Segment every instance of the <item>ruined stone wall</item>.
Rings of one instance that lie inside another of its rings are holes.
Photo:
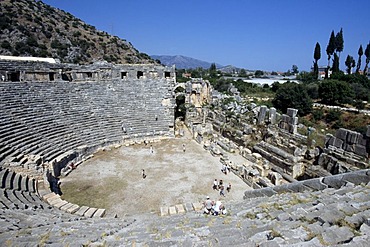
[[[138,65],[132,64],[112,64],[104,62],[99,62],[89,65],[64,64],[60,63],[51,63],[32,61],[20,61],[0,60],[0,73],[3,77],[2,81],[23,82],[39,82],[62,81],[91,81],[114,80],[119,79],[123,80],[140,79],[170,79],[175,80],[176,76],[175,71],[175,67],[166,67],[161,65],[147,64],[142,64]]]

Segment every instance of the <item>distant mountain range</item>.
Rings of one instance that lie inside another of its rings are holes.
[[[206,69],[210,68],[210,67],[212,63],[192,58],[180,55],[168,56],[170,55],[151,55],[152,60],[153,59],[158,59],[161,63],[163,65],[170,66],[174,65],[179,69],[186,69],[197,68],[201,67]],[[222,67],[222,65],[216,64],[217,69],[218,68]]]

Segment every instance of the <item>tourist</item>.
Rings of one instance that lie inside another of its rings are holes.
[[[225,174],[227,174],[227,168],[225,164],[222,164],[221,172]]]
[[[227,163],[226,168],[228,173],[230,173],[231,169],[230,165],[228,164]]]
[[[150,151],[153,155],[154,151],[154,150],[152,145],[150,145]]]
[[[183,150],[184,154],[186,150],[185,144],[182,144]]]
[[[228,193],[230,192],[231,188],[231,183],[229,183],[226,189]]]
[[[220,190],[221,186],[223,186],[223,180],[221,179],[220,178],[218,187]]]
[[[216,200],[216,202],[212,208],[212,214],[216,216],[221,214],[225,215],[227,212],[225,208],[225,207],[219,199],[217,202]]]
[[[206,214],[210,214],[212,210],[213,204],[214,204],[213,201],[210,200],[209,195],[208,197],[207,195],[206,200],[204,203],[204,213]]]
[[[216,178],[213,183],[213,190],[218,190],[218,182]]]
[[[225,188],[222,184],[220,187],[220,196],[224,196],[225,198],[225,194],[224,190]]]
[[[142,178],[145,179],[146,177],[145,171],[146,170],[142,169]]]

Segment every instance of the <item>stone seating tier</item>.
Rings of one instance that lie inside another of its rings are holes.
[[[20,154],[11,147],[15,147],[25,154],[30,151],[36,155],[54,154],[58,155],[62,152],[70,150],[82,145],[96,146],[102,143],[112,141],[117,142],[122,141],[122,124],[125,123],[131,131],[130,135],[152,132],[166,133],[172,125],[172,117],[163,114],[168,114],[161,103],[161,99],[164,95],[153,89],[170,88],[165,80],[150,80],[146,82],[138,80],[136,86],[134,82],[125,84],[121,82],[91,83],[26,83],[1,83],[0,90],[4,96],[0,102],[4,106],[1,110],[6,120],[0,124],[0,138],[6,138],[7,146],[0,147],[9,151],[1,158],[0,163],[3,163],[7,156],[16,156]],[[138,101],[144,103],[146,108],[142,108]],[[33,142],[38,148],[30,147]],[[139,88],[144,92],[139,92]]]

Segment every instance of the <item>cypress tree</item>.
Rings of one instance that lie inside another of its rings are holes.
[[[366,74],[368,69],[368,65],[370,61],[370,44],[369,42],[366,48],[364,53],[366,58],[366,61],[364,71],[365,76]]]
[[[363,54],[363,49],[361,44],[358,51],[358,60],[356,70],[356,74],[358,74],[361,66],[361,58]]]
[[[325,72],[325,76],[326,80],[328,78],[328,74],[330,67],[330,60],[332,55],[333,55],[336,48],[336,37],[335,39],[334,29],[331,33],[328,45],[327,46],[326,51],[328,58],[328,64],[327,68]]]
[[[319,74],[318,61],[321,57],[321,48],[319,43],[317,42],[315,47],[314,54],[314,74],[316,79],[318,79]]]

